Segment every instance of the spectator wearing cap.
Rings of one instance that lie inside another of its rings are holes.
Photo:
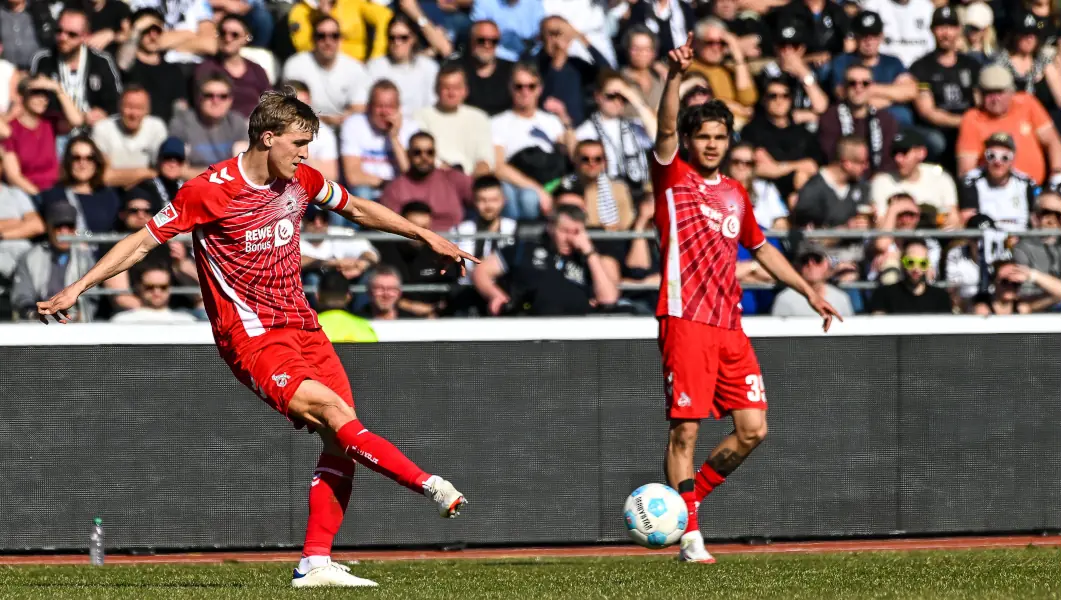
[[[734,115],[736,126],[742,125],[752,117],[753,107],[758,99],[758,94],[739,39],[727,29],[726,24],[713,16],[699,20],[694,33],[694,45],[695,57],[688,71],[702,74],[707,80],[714,97],[724,101]]]
[[[386,34],[388,24],[394,12],[380,3],[369,0],[306,0],[294,3],[287,16],[288,25],[293,48],[298,52],[310,52],[317,46],[315,22],[317,17],[326,15],[339,24],[345,24],[338,31],[338,47],[345,56],[362,63],[385,54],[388,39]],[[373,45],[369,42],[367,34],[373,30]]]
[[[346,118],[341,130],[341,152],[345,181],[357,196],[374,200],[379,199],[386,185],[409,169],[407,147],[411,138],[419,129],[412,120],[404,118],[401,113],[399,88],[391,81],[382,79],[373,85],[368,96],[366,112],[353,114]]]
[[[370,323],[365,319],[349,312],[346,307],[350,305],[352,300],[349,280],[342,274],[335,270],[330,270],[323,274],[316,291],[316,305],[318,309],[318,322],[331,343],[348,343],[377,342],[378,338]]]
[[[339,40],[341,36],[339,23],[334,17],[320,16],[311,23],[314,42],[312,50],[299,52],[286,60],[283,69],[283,79],[302,81],[308,86],[313,103],[312,107],[320,117],[323,123],[332,127],[339,127],[347,116],[356,112],[362,112],[367,93],[367,75],[363,65],[353,57],[340,52]]]
[[[1058,234],[1043,238],[1031,237],[1022,238],[1012,249],[1015,261],[1020,265],[1032,268],[1061,279],[1061,238]],[[1031,224],[1034,229],[1059,230],[1061,226],[1061,197],[1056,193],[1044,192],[1038,197],[1031,215]],[[1024,288],[1023,293],[1034,293],[1033,285],[1029,282]]]
[[[500,30],[494,22],[484,20],[473,23],[470,30],[470,42],[467,47],[467,54],[464,62],[470,93],[468,104],[485,112],[492,117],[510,108],[512,104],[510,89],[511,79],[511,71],[515,63],[498,57],[496,51],[501,39]]]
[[[19,98],[15,118],[9,122],[10,134],[3,142],[2,168],[8,182],[33,197],[55,185],[59,177],[59,162],[56,150],[56,134],[51,121],[45,118],[49,103],[50,89],[68,107],[72,117],[80,117],[80,113],[55,81],[42,77],[31,80],[23,79],[18,86]]]
[[[852,19],[847,14],[841,4],[830,0],[791,0],[778,11],[779,19],[788,14],[798,21],[810,24],[811,31],[808,39],[806,61],[819,66],[828,65],[832,58],[846,50]],[[819,79],[826,79],[823,75]]]
[[[1028,175],[1015,169],[1016,147],[1010,135],[1000,133],[989,136],[984,145],[983,166],[973,170],[963,177],[960,188],[960,205],[961,217],[966,220],[977,214],[983,214],[991,218],[1001,230],[1018,231],[1026,229],[1030,219],[1030,207],[1036,196],[1037,186]]]
[[[831,261],[826,251],[818,243],[802,243],[796,255],[795,265],[801,276],[812,288],[844,317],[853,316],[853,309],[851,299],[845,292],[828,282],[831,270]],[[806,298],[791,288],[787,288],[776,295],[771,310],[771,315],[777,317],[814,317],[818,315],[810,306]]]
[[[964,37],[963,46],[964,54],[976,60],[984,67],[992,61],[999,48],[996,31],[993,26],[994,12],[986,2],[977,1],[968,4],[963,12]]]
[[[1015,90],[1035,95],[1037,87],[1044,79],[1052,60],[1052,54],[1042,51],[1038,36],[1038,19],[1032,13],[1026,13],[1024,17],[1014,25],[1003,45],[1003,49],[993,59],[993,63],[1009,69],[1014,78]]]
[[[751,143],[742,141],[732,144],[728,154],[725,172],[727,176],[739,182],[748,194],[757,223],[763,229],[788,229],[790,213],[777,188],[772,183],[755,176],[755,149]]]
[[[66,241],[61,241],[58,237],[74,235],[79,212],[71,205],[63,201],[48,205],[45,212],[46,218],[48,241],[34,246],[20,257],[16,265],[12,290],[12,307],[19,317],[26,320],[37,320],[36,303],[52,297],[85,275],[94,264],[93,255],[79,245]],[[96,311],[97,301],[96,297],[82,296],[69,312],[73,321],[90,322]]]
[[[218,73],[225,73],[233,83],[233,109],[246,118],[250,116],[254,108],[258,105],[260,96],[271,88],[270,79],[262,66],[245,58],[240,52],[249,45],[252,38],[249,27],[242,18],[234,14],[225,14],[217,25],[219,38],[218,51],[214,56],[205,59],[194,71],[193,80],[198,83],[204,80],[210,75]]]
[[[694,11],[690,3],[677,0],[638,0],[630,3],[627,18],[620,23],[620,31],[626,31],[641,26],[655,35],[655,46],[658,50],[656,58],[664,62],[670,50],[682,46],[686,41],[689,32],[693,31],[696,20]]]
[[[871,181],[871,200],[877,215],[885,215],[889,197],[902,191],[911,195],[919,205],[932,205],[937,210],[939,227],[956,228],[961,224],[958,207],[958,195],[954,178],[939,165],[927,163],[927,150],[922,136],[914,130],[906,129],[896,134],[891,143],[893,163],[889,169],[874,176]]]
[[[1010,261],[1001,261],[994,266],[993,285],[992,291],[978,294],[973,300],[972,314],[987,316],[994,315],[1027,314],[1043,311],[1061,302],[1061,283],[1059,279],[1048,274]],[[1039,295],[1029,296],[1021,292],[1023,285],[1029,283],[1039,290]]]
[[[869,306],[872,314],[950,314],[953,308],[951,299],[947,291],[930,284],[932,262],[926,243],[921,240],[911,240],[902,244],[902,253],[900,263],[903,270],[903,277],[897,282],[891,285],[883,285],[876,289],[872,295]]]
[[[531,47],[539,32],[539,28],[546,17],[542,0],[474,0],[471,12],[471,21],[487,20],[496,23],[501,33],[501,38],[496,50],[497,56],[506,60],[516,61]]]
[[[963,113],[974,106],[974,93],[982,63],[975,59],[959,52],[961,32],[956,10],[945,5],[934,12],[932,23],[932,28],[937,48],[915,62],[909,70],[918,83],[918,94],[914,104],[917,115],[916,122],[924,128],[923,132],[930,145],[930,157],[941,158],[946,149],[955,147],[959,127]],[[952,166],[948,168],[954,172],[955,153],[951,152],[943,159]]]
[[[95,123],[92,130],[92,138],[108,160],[106,181],[110,186],[129,187],[155,175],[149,168],[158,153],[160,147],[168,136],[166,125],[160,118],[150,115],[150,98],[144,87],[134,84],[124,89],[120,102],[120,113]]]
[[[185,145],[181,140],[175,137],[168,137],[160,146],[154,165],[155,176],[139,183],[134,189],[141,189],[157,210],[171,202],[184,182],[184,176],[187,171]]]
[[[139,307],[119,312],[110,319],[111,323],[134,324],[175,324],[192,323],[197,320],[190,313],[170,308],[172,281],[170,271],[163,267],[150,264],[146,267],[136,269],[134,276],[136,282],[133,289],[139,301]]]
[[[435,137],[421,130],[410,137],[408,156],[409,169],[385,186],[379,202],[398,213],[410,202],[417,201],[427,206],[430,216],[430,228],[436,231],[445,231],[462,221],[465,208],[471,201],[472,178],[459,170],[437,168],[435,164],[436,154]]]
[[[25,192],[15,187],[0,182],[0,308],[0,320],[8,320],[11,313],[10,306],[10,290],[12,278],[17,262],[31,247],[30,240],[39,236],[46,231],[44,222],[30,198]]]
[[[541,47],[535,59],[543,81],[542,106],[546,112],[558,115],[565,110],[572,123],[583,123],[587,116],[586,100],[600,70],[611,66],[608,60],[565,20],[559,17],[552,16],[544,19],[540,25]],[[574,42],[586,47],[591,60],[569,54],[569,49]]]
[[[1047,112],[1033,96],[1024,92],[1015,92],[1012,74],[1007,68],[999,65],[989,65],[982,70],[979,78],[980,102],[978,107],[968,110],[963,116],[956,150],[959,173],[963,175],[977,167],[981,157],[983,142],[996,133],[1006,133],[1013,139],[1015,166],[1040,184],[1045,182],[1048,176],[1060,173],[1060,138]]]
[[[151,99],[151,114],[161,119],[166,123],[170,121],[176,107],[186,108],[187,79],[179,65],[164,61],[164,51],[161,41],[164,36],[164,23],[162,14],[153,9],[141,9],[132,16],[133,25],[128,38],[116,54],[115,59],[125,85],[141,84]]]
[[[899,57],[880,52],[885,43],[884,24],[876,12],[866,11],[856,17],[852,28],[856,39],[856,52],[837,56],[831,65],[833,83],[837,97],[844,98],[849,90],[845,89],[848,68],[858,63],[869,68],[871,72],[871,83],[868,90],[870,105],[879,110],[886,110],[902,126],[910,126],[914,120],[910,106],[918,94],[918,84]]]
[[[337,134],[331,126],[320,127],[314,138],[308,145],[308,156],[303,162],[309,166],[319,171],[325,179],[335,181],[339,180],[339,146]],[[297,99],[311,106],[310,90],[302,81],[287,81],[282,85],[288,85],[294,89]],[[366,198],[370,196],[360,196]],[[347,219],[343,219],[348,223]]]
[[[910,67],[916,60],[934,49],[934,41],[931,29],[931,22],[935,7],[931,0],[867,0],[862,4],[867,11],[877,14],[881,23],[884,23],[885,35],[883,51],[888,55],[895,57],[901,61],[904,67]]]
[[[775,33],[775,60],[767,63],[761,71],[758,79],[760,88],[765,92],[773,82],[785,82],[791,93],[791,118],[795,123],[806,125],[810,131],[814,131],[817,125],[819,116],[829,108],[829,99],[823,90],[814,72],[810,69],[805,60],[808,31],[807,24],[795,19],[785,19]]]
[[[741,140],[748,142],[755,148],[756,176],[773,182],[790,207],[796,202],[796,193],[818,169],[818,165],[825,159],[816,137],[805,127],[792,120],[792,103],[793,95],[787,78],[767,81],[761,100],[761,105],[750,122],[741,131]]]
[[[458,280],[459,271],[455,264],[443,266],[439,256],[426,245],[418,241],[405,240],[396,242],[383,242],[378,245],[382,265],[388,265],[398,270],[401,276],[401,280],[408,284],[419,285],[440,285],[453,284]],[[398,307],[420,317],[432,318],[446,314],[450,307],[450,292],[408,292],[399,300]],[[434,228],[431,207],[424,202],[415,200],[407,203],[397,212],[415,225],[425,228]]]
[[[386,56],[376,58],[366,63],[369,81],[389,80],[396,84],[401,93],[401,107],[405,117],[414,116],[422,110],[433,105],[435,101],[434,85],[439,69],[438,63],[422,51],[416,24],[404,14],[397,14],[388,26],[389,43]],[[427,30],[435,32],[429,38],[433,52],[439,56],[446,57],[451,53],[451,45],[443,35],[431,26]]]
[[[865,65],[857,63],[848,67],[846,71],[844,100],[836,104],[820,118],[818,135],[821,147],[826,155],[833,155],[838,141],[842,136],[853,135],[863,139],[868,146],[870,162],[866,176],[885,170],[891,165],[891,143],[898,131],[898,122],[888,111],[877,108],[874,104],[870,91],[873,86],[872,70]]]
[[[513,102],[511,109],[493,117],[490,122],[495,152],[496,177],[502,181],[508,201],[504,213],[507,217],[518,220],[535,220],[551,209],[552,200],[544,186],[553,180],[557,180],[566,172],[568,151],[575,146],[575,133],[570,123],[565,123],[557,116],[539,109],[538,102],[542,89],[540,74],[533,65],[521,63],[513,68],[510,85]],[[569,119],[565,110],[562,115]]]
[[[465,104],[469,94],[464,70],[459,64],[448,64],[439,71],[436,78],[437,103],[424,108],[414,116],[421,129],[433,135],[437,142],[437,156],[443,164],[451,165],[472,177],[492,173],[494,165],[494,153],[492,133],[489,117],[485,112]]]
[[[870,203],[870,188],[865,176],[869,164],[867,143],[860,136],[852,135],[839,138],[835,150],[836,162],[820,169],[799,191],[798,199],[793,208],[793,224],[798,227],[830,228],[842,226],[856,213],[859,205]]]
[[[1028,15],[1032,16],[1036,22],[1036,29],[1039,45],[1052,45],[1060,36],[1060,20],[1057,12],[1060,8],[1058,4],[1054,5],[1051,0],[1023,0],[1018,4],[1012,7],[1011,20],[1017,30]]]
[[[183,141],[187,147],[187,159],[191,166],[185,173],[187,179],[193,178],[210,165],[227,160],[242,151],[248,145],[247,121],[241,114],[233,110],[233,83],[225,73],[216,73],[207,76],[197,87],[196,109],[177,111],[169,126],[171,135]]]
[[[50,4],[26,0],[8,0],[0,6],[0,23],[5,24],[0,29],[0,42],[3,59],[11,62],[21,71],[27,71],[34,55],[41,49],[49,46],[54,42],[55,20],[50,10]]]
[[[121,85],[117,68],[110,55],[88,46],[89,32],[89,22],[86,13],[78,9],[66,8],[60,13],[57,24],[55,47],[42,50],[35,54],[30,66],[30,76],[42,75],[57,81],[84,117],[85,123],[91,126],[117,111]],[[57,100],[51,107],[55,113],[64,113]],[[67,123],[70,128],[77,127],[75,123]]]

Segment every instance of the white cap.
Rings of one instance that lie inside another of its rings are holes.
[[[994,17],[992,9],[987,4],[980,2],[976,2],[967,6],[962,24],[979,29],[984,29],[992,25]]]

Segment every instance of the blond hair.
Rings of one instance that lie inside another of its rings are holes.
[[[263,134],[270,131],[276,135],[283,135],[293,124],[301,131],[316,134],[319,127],[319,119],[311,107],[297,99],[295,90],[290,86],[283,86],[280,91],[268,91],[261,95],[259,103],[249,117],[248,132],[250,144],[254,146],[259,143]]]

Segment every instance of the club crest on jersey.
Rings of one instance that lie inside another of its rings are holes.
[[[285,387],[289,381],[290,377],[288,373],[281,373],[281,374],[272,375],[272,379],[278,387]]]
[[[153,219],[154,222],[157,227],[161,227],[177,218],[178,214],[172,203],[169,203],[158,212]]]

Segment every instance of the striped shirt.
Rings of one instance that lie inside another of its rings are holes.
[[[300,223],[309,202],[333,210],[343,209],[348,201],[348,193],[337,184],[327,180],[316,170],[301,163],[292,179],[259,186],[247,181],[241,167],[239,156],[212,166],[180,189],[172,202],[164,207],[147,226],[150,233],[161,244],[177,235],[192,231],[194,240],[194,256],[203,297],[216,341],[221,348],[237,349],[245,342],[275,328],[318,329],[319,323],[304,294],[300,274]]]

